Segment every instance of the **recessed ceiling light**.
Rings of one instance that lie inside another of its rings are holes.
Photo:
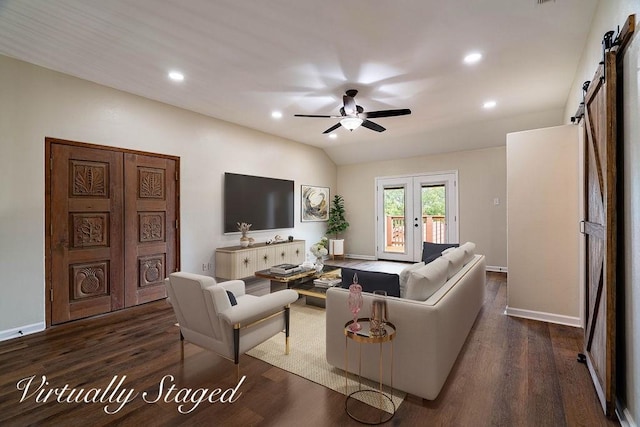
[[[464,57],[464,62],[467,64],[473,64],[479,62],[482,58],[482,54],[478,52],[472,52]]]
[[[483,105],[483,108],[487,109],[491,109],[497,106],[497,102],[493,100],[488,100],[490,101],[486,101]]]
[[[168,75],[171,80],[176,81],[182,81],[184,80],[184,76],[181,72],[175,71],[170,71]]]
[[[272,118],[277,119],[283,118],[282,117],[282,112],[278,111],[273,111],[271,114]]]
[[[329,138],[334,139],[336,139],[338,135],[333,133],[329,135]]]

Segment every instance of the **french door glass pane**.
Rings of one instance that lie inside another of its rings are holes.
[[[423,185],[421,189],[422,234],[422,241],[434,243],[447,243],[446,222],[446,193],[444,184],[438,185]]]
[[[405,200],[406,194],[404,186],[399,188],[385,188],[383,193],[384,201],[385,247],[385,252],[405,253],[405,213],[406,209]]]

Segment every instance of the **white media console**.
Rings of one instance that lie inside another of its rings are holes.
[[[286,263],[293,264],[302,264],[305,260],[305,240],[294,240],[281,243],[269,244],[259,243],[249,247],[233,246],[229,247],[217,248],[215,256],[215,277],[227,280],[247,278],[254,275],[255,271],[267,269],[274,265]]]

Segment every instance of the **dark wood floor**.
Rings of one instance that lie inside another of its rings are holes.
[[[317,426],[358,425],[344,413],[344,396],[248,356],[241,356],[242,373],[247,378],[239,389],[243,394],[233,403],[203,403],[191,414],[179,414],[175,403],[145,403],[139,396],[117,413],[110,416],[104,412],[102,403],[57,403],[52,396],[49,403],[35,403],[37,393],[19,403],[23,392],[17,389],[17,383],[24,378],[35,376],[31,390],[44,374],[50,384],[43,389],[59,388],[69,383],[69,388],[106,388],[114,376],[126,376],[123,387],[140,393],[147,391],[151,398],[157,396],[161,379],[166,375],[174,375],[176,388],[230,388],[238,384],[231,362],[187,343],[182,357],[175,316],[166,302],[161,301],[109,315],[60,326],[22,338],[0,343],[0,426],[42,425],[71,426],[129,425],[134,426],[206,425],[237,426],[260,425],[293,425]],[[409,395],[388,425],[473,426],[584,426],[618,425],[603,416],[585,366],[576,362],[576,354],[580,351],[582,331],[574,328],[508,317],[503,314],[506,300],[506,275],[487,273],[487,300],[437,401],[424,401]],[[262,282],[249,282],[249,287],[260,288]],[[345,265],[357,265],[355,261],[344,261]],[[387,270],[392,267],[379,264],[379,268]]]

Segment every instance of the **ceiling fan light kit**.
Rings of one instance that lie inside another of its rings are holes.
[[[363,120],[359,118],[353,117],[347,117],[341,120],[340,119],[340,124],[344,127],[350,131],[352,131],[356,129],[362,124]]]
[[[356,89],[348,89],[343,97],[343,105],[340,109],[340,115],[315,115],[295,114],[294,117],[323,118],[332,118],[341,119],[338,123],[324,131],[323,134],[328,134],[342,126],[350,131],[354,130],[361,126],[377,132],[382,132],[387,129],[367,119],[372,118],[379,118],[400,116],[411,114],[411,109],[404,109],[384,110],[369,112],[364,112],[364,108],[356,104],[354,98],[358,92]]]

